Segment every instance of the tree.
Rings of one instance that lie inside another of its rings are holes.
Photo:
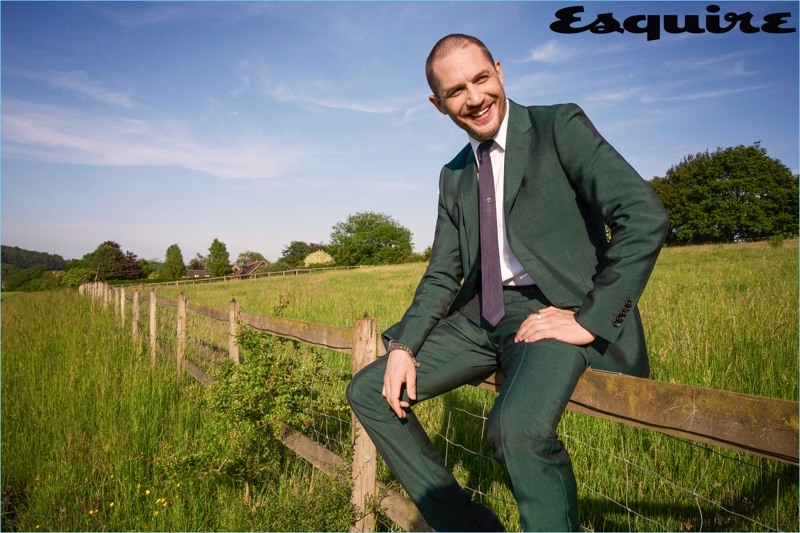
[[[650,182],[669,214],[670,226],[666,241],[669,244],[691,244],[731,242],[735,239],[759,240],[774,236],[798,235],[798,177],[778,160],[767,156],[767,151],[757,142],[750,146],[739,146],[686,156],[681,162],[668,170],[665,177],[656,177]]]
[[[143,271],[138,259],[137,255],[129,251],[127,251],[123,257],[119,259],[116,269],[115,274],[116,279],[123,280],[131,280],[143,277]]]
[[[3,264],[9,264],[20,269],[25,269],[36,266],[46,266],[49,270],[54,271],[65,270],[67,263],[62,256],[43,252],[32,251],[10,246],[2,245],[0,249]]]
[[[189,263],[188,268],[194,270],[204,270],[206,264],[208,260],[208,256],[203,256],[198,252],[195,257],[191,259]]]
[[[312,253],[321,250],[325,251],[325,246],[321,243],[318,244],[299,241],[292,241],[289,245],[282,250],[282,257],[274,264],[279,266],[279,269],[291,269],[303,267],[305,258]]]
[[[228,275],[232,271],[229,255],[226,246],[224,243],[215,238],[210,246],[208,259],[206,263],[206,268],[213,277],[216,277]]]
[[[166,251],[166,259],[162,269],[163,277],[170,280],[180,278],[185,274],[186,270],[181,250],[177,244],[171,244]]]
[[[257,261],[266,261],[263,255],[257,252],[249,251],[244,252],[240,253],[236,261],[237,266],[241,267],[250,262]]]
[[[348,217],[346,221],[337,223],[333,228],[331,236],[331,242],[327,250],[333,257],[338,265],[371,265],[400,263],[410,260],[413,256],[411,236],[411,232],[389,216],[384,214],[371,212],[360,212]]]
[[[4,280],[5,291],[36,291],[49,290],[58,287],[60,283],[59,277],[49,271],[46,266],[41,265],[25,269],[15,269],[8,273]]]
[[[95,273],[96,279],[102,281],[110,280],[116,278],[117,266],[124,255],[119,244],[113,241],[104,241],[95,251],[91,253],[88,259],[89,265]]]
[[[61,280],[63,286],[70,287],[78,287],[83,284],[91,282],[94,280],[95,272],[88,268],[73,268],[65,271]]]

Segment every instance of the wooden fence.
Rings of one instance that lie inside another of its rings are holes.
[[[798,402],[762,397],[589,370],[581,378],[566,409],[589,415],[791,464],[798,465]],[[203,383],[211,382],[207,374],[185,358],[186,338],[186,312],[195,312],[230,324],[229,355],[239,364],[239,351],[235,341],[237,328],[244,325],[282,337],[351,354],[353,374],[385,352],[373,318],[358,318],[354,328],[336,327],[243,312],[233,299],[227,309],[188,301],[182,293],[176,301],[157,295],[154,287],[148,294],[100,283],[82,285],[79,290],[107,308],[114,302],[115,313],[125,322],[127,299],[132,299],[132,336],[138,337],[139,310],[141,302],[150,301],[150,353],[153,364],[157,355],[156,318],[158,305],[177,308],[177,370],[179,374],[187,372]],[[368,500],[382,493],[381,505],[389,518],[406,530],[421,531],[430,529],[410,501],[376,481],[376,450],[353,416],[352,424],[353,456],[353,501],[363,512],[353,531],[374,531],[374,516],[366,512]],[[304,435],[284,426],[282,439],[286,446],[324,472],[331,473],[344,464],[343,459]],[[474,386],[499,391],[504,379],[499,372]]]
[[[300,268],[280,271],[268,272],[257,272],[244,276],[230,275],[215,277],[186,277],[179,280],[165,281],[160,282],[143,280],[133,283],[126,283],[123,285],[117,285],[116,288],[125,288],[133,290],[163,286],[178,287],[184,285],[192,285],[255,279],[267,277],[282,277],[299,275],[332,270],[350,270],[364,268],[360,265],[353,266],[326,267],[308,268]]]

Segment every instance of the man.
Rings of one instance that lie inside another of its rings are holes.
[[[455,34],[438,41],[425,64],[433,105],[469,134],[469,144],[441,170],[438,218],[430,263],[402,320],[383,333],[389,354],[359,372],[348,387],[348,401],[387,463],[431,526],[442,531],[503,531],[501,523],[489,508],[472,502],[448,470],[411,410],[412,405],[486,376],[501,367],[506,379],[489,415],[487,436],[515,497],[523,530],[579,530],[577,488],[569,457],[555,430],[579,377],[587,367],[644,376],[650,372],[637,303],[655,262],[667,228],[666,212],[651,188],[595,130],[581,110],[573,104],[525,108],[505,98],[502,67],[478,38]]]

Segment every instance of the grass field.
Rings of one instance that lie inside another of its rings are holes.
[[[255,490],[250,503],[245,505],[241,488],[211,475],[176,476],[164,462],[168,450],[189,444],[205,420],[189,397],[198,386],[191,380],[176,381],[175,366],[164,358],[152,369],[149,357],[140,351],[110,312],[73,292],[24,293],[2,303],[2,529],[6,531],[213,531],[348,530],[351,517],[348,512],[349,488],[290,455],[283,472],[277,472]]]
[[[209,480],[165,478],[152,460],[163,446],[182,439],[202,422],[184,397],[187,383],[177,384],[169,364],[150,369],[149,359],[135,348],[109,314],[90,309],[90,302],[71,294],[24,294],[3,302],[2,421],[3,529],[25,530],[343,530],[350,524],[323,519],[341,488],[297,462],[269,488],[261,488],[250,505],[243,505],[239,488],[216,484]],[[651,354],[652,378],[797,401],[798,395],[798,247],[795,239],[778,248],[762,243],[664,249],[640,304]],[[571,451],[580,486],[581,522],[589,530],[798,530],[797,468],[745,455],[698,447],[658,434],[567,412],[559,430]],[[245,311],[268,314],[284,299],[284,316],[324,324],[350,326],[366,312],[377,319],[380,331],[401,318],[425,266],[415,264],[182,287],[189,299],[222,306],[235,297]],[[476,457],[473,452],[491,455],[482,439],[483,412],[491,406],[493,393],[467,386],[418,408],[462,484],[483,494],[511,530],[520,526],[497,464]],[[173,297],[180,291],[161,288],[158,293]],[[287,519],[288,510],[301,518]],[[383,481],[393,483],[384,470]]]
[[[776,248],[763,243],[685,247],[664,249],[640,303],[651,355],[652,379],[797,401],[798,393],[798,240],[791,240]],[[567,412],[560,428],[571,450],[581,486],[583,527],[596,530],[703,529],[707,530],[798,529],[796,469],[772,462],[728,453],[732,460],[662,435]],[[365,312],[377,319],[379,331],[398,321],[409,302],[426,265],[414,264],[359,270],[166,289],[161,292],[175,297],[181,290],[191,299],[223,306],[234,297],[247,312],[268,313],[281,300],[289,302],[283,315],[312,322],[350,327]],[[468,387],[444,396],[445,404],[420,405],[417,415],[426,420],[431,431],[459,442],[447,448],[448,460],[464,484],[485,495],[512,528],[519,526],[510,497],[495,464],[477,464],[473,453],[460,451],[459,445],[485,455],[491,455],[480,435],[483,419],[463,412],[479,412],[492,404],[492,393]],[[609,497],[652,519],[634,518],[608,502]],[[692,492],[703,491],[712,504],[697,500]],[[626,464],[631,457],[638,463],[634,472]],[[444,437],[433,438],[444,449],[448,446]],[[752,462],[754,467],[742,467],[735,460]],[[671,485],[680,480],[689,490]],[[736,512],[749,517],[752,521],[735,517]],[[660,473],[663,477],[647,474],[648,469]],[[721,505],[735,514],[719,511]]]
[[[778,249],[763,243],[668,248],[663,250],[640,304],[651,356],[652,378],[662,380],[785,399],[797,399],[798,279],[798,240],[790,240]],[[249,312],[269,314],[282,298],[288,302],[283,316],[316,323],[350,327],[364,312],[377,319],[379,332],[398,321],[409,304],[426,264],[403,265],[229,282],[205,285],[159,288],[159,293],[172,297],[183,291],[189,299],[225,307],[232,298],[238,301],[242,309]]]

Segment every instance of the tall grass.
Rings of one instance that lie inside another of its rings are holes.
[[[177,382],[174,365],[161,358],[156,368],[114,321],[114,313],[71,292],[21,294],[2,303],[2,517],[4,530],[38,531],[163,530],[243,530],[348,529],[350,517],[335,513],[333,507],[345,508],[349,495],[347,487],[298,461],[289,464],[284,476],[275,476],[257,489],[248,505],[242,497],[241,487],[210,477],[175,477],[162,463],[163,449],[179,447],[203,425],[203,415],[186,396],[197,386],[191,381]]]
[[[176,382],[174,366],[161,361],[156,369],[114,322],[113,313],[90,309],[90,300],[60,292],[55,295],[23,294],[3,302],[2,466],[4,528],[23,530],[169,530],[343,530],[350,526],[333,511],[346,504],[346,490],[299,461],[290,464],[282,477],[258,487],[249,506],[243,502],[241,488],[205,478],[179,479],[158,467],[162,449],[188,442],[203,420],[184,395],[193,385]],[[664,249],[640,305],[651,355],[652,378],[797,401],[798,391],[798,251],[796,239],[774,248],[762,243]],[[721,530],[798,529],[797,469],[774,462],[695,445],[663,435],[567,412],[559,429],[572,454],[580,486],[581,524],[590,530]],[[189,299],[224,306],[234,297],[245,311],[269,314],[283,298],[285,317],[347,327],[366,312],[377,319],[381,330],[400,319],[426,266],[418,264],[182,287]],[[476,455],[492,456],[482,435],[494,393],[465,386],[416,409],[460,481],[495,508],[510,530],[520,526],[499,466]],[[171,287],[158,292],[173,297],[180,291]],[[381,479],[397,488],[385,469]]]
[[[664,249],[640,303],[650,351],[653,379],[792,400],[798,399],[798,254],[797,239],[776,247],[761,243],[673,248]],[[651,432],[567,412],[559,429],[572,453],[580,485],[581,523],[588,529],[752,530],[764,527],[797,530],[797,468],[741,454],[726,453]],[[246,311],[265,312],[283,297],[289,302],[283,315],[313,322],[348,326],[364,312],[377,318],[381,330],[400,318],[426,265],[388,267],[182,288],[189,298],[222,306],[234,297]],[[460,481],[495,506],[509,528],[519,527],[515,509],[497,464],[476,458],[475,453],[491,456],[482,436],[485,416],[493,400],[493,393],[467,386],[444,396],[445,403],[430,402],[417,408]],[[390,475],[384,470],[384,481],[392,483]],[[609,499],[630,507],[633,514]]]
[[[786,399],[797,399],[798,287],[798,242],[795,238],[776,248],[763,243],[664,248],[639,305],[646,328],[653,379]],[[401,318],[425,269],[425,263],[315,273],[298,276],[278,277],[159,289],[159,293],[174,297],[181,291],[190,299],[225,307],[231,299],[236,299],[244,311],[268,314],[282,298],[289,301],[283,316],[316,323],[350,327],[364,312],[377,319],[379,330],[385,329]]]

